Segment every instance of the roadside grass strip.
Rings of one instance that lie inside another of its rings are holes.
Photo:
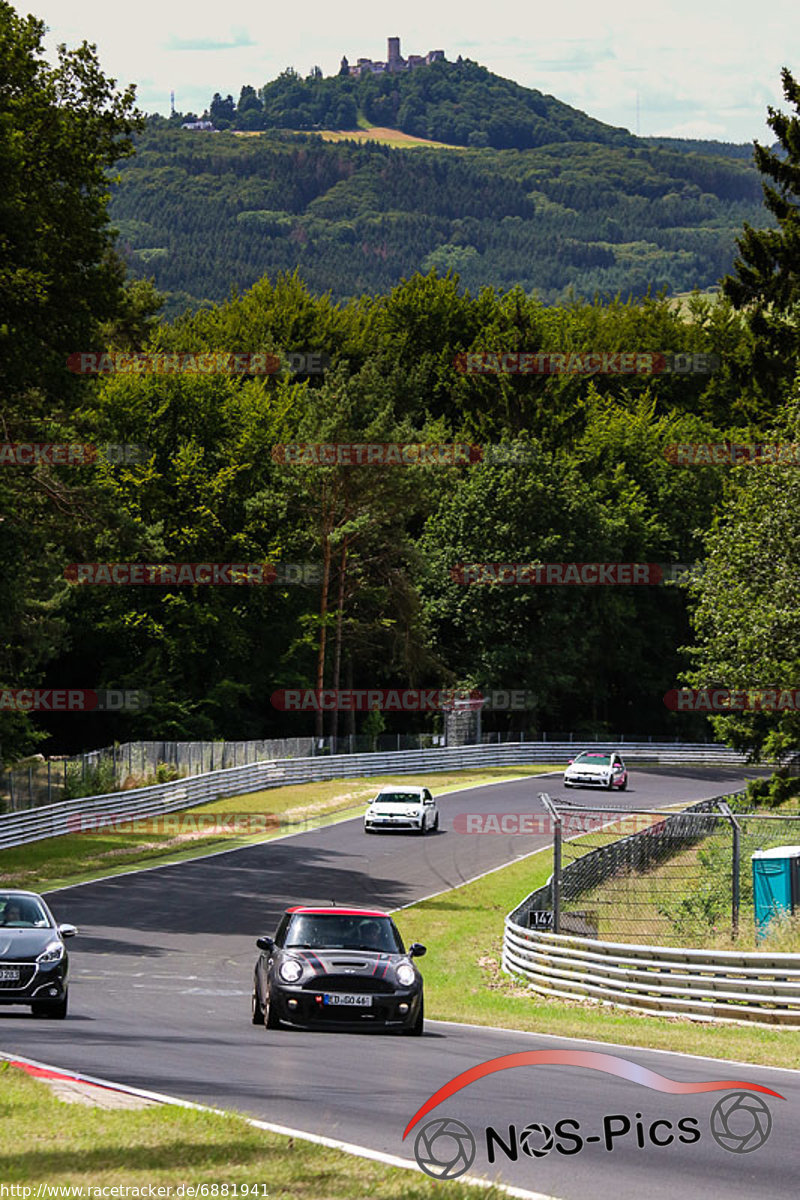
[[[428,952],[422,966],[425,983],[426,1018],[524,1031],[791,1068],[800,1070],[800,1031],[738,1025],[718,1026],[699,1017],[654,1017],[578,999],[549,1000],[533,992],[522,977],[509,976],[501,971],[504,918],[531,892],[546,883],[552,872],[552,847],[546,847],[507,866],[494,870],[468,883],[397,911],[393,916],[405,941],[422,941]],[[586,853],[595,848],[600,840],[596,833],[569,839],[571,855],[577,856],[576,845],[587,838]],[[611,825],[602,838],[611,841],[620,836]]]
[[[525,766],[501,767],[444,772],[362,777],[296,784],[226,797],[172,814],[190,825],[191,818],[215,813],[266,814],[280,818],[274,831],[244,836],[217,834],[209,836],[189,831],[174,837],[167,833],[148,832],[149,821],[142,822],[142,832],[92,832],[63,835],[0,851],[0,887],[18,887],[36,891],[54,890],[142,867],[178,863],[216,851],[229,850],[363,815],[367,801],[384,785],[430,785],[437,798],[449,792],[483,784],[516,780],[564,769],[544,764]]]
[[[148,1188],[170,1188],[160,1195],[178,1200],[182,1197],[246,1197],[250,1200],[425,1200],[446,1190],[448,1200],[467,1200],[477,1195],[493,1200],[510,1195],[549,1200],[541,1194],[475,1180],[438,1182],[425,1176],[413,1163],[390,1165],[401,1160],[360,1147],[339,1148],[346,1144],[292,1130],[281,1133],[266,1123],[136,1089],[121,1088],[120,1094],[147,1096],[160,1102],[143,1109],[72,1106],[67,1110],[48,1085],[7,1060],[0,1063],[0,1184],[29,1188],[28,1196],[47,1200],[61,1195],[93,1199],[95,1188],[128,1186],[128,1197],[149,1196]]]

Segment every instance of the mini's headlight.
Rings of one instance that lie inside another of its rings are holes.
[[[299,979],[303,972],[303,968],[299,962],[291,959],[287,959],[280,964],[279,971],[279,975],[285,982],[294,983]]]
[[[60,961],[64,955],[64,947],[62,943],[57,941],[52,941],[46,948],[37,958],[37,962],[42,963],[54,963]]]
[[[412,985],[415,980],[415,972],[413,967],[408,963],[403,962],[399,965],[396,970],[398,981],[402,986],[407,987]]]

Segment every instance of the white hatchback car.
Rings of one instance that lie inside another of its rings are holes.
[[[370,803],[364,817],[364,832],[370,833],[388,829],[411,830],[423,835],[427,832],[437,830],[439,825],[439,815],[435,799],[426,787],[399,785],[386,785]]]
[[[563,779],[565,787],[578,786],[596,786],[611,790],[615,788],[622,791],[626,790],[628,782],[628,773],[619,754],[588,751],[580,754],[566,767]]]

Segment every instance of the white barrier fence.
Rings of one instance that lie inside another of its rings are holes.
[[[579,998],[666,1015],[698,1016],[718,1021],[752,1022],[800,1027],[800,954],[700,950],[614,943],[569,935],[546,933],[523,927],[506,918],[502,965],[507,973],[523,976],[534,992],[554,999]]]
[[[580,743],[551,743],[529,742],[406,751],[275,760],[222,770],[147,787],[58,803],[23,812],[0,814],[0,850],[76,831],[82,816],[129,818],[151,816],[277,786],[332,779],[404,773],[429,773],[482,767],[564,763],[579,751]],[[744,756],[723,746],[705,744],[649,743],[607,745],[592,742],[592,750],[618,751],[630,762],[670,765],[739,766],[745,762]]]

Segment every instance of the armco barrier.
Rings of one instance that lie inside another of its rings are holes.
[[[509,973],[523,976],[534,992],[557,999],[584,999],[667,1015],[695,1016],[718,1021],[752,1022],[800,1027],[800,954],[696,950],[608,942],[523,928],[507,917],[503,950],[503,969]]]
[[[314,757],[263,762],[204,774],[148,787],[58,803],[23,812],[0,814],[0,849],[70,833],[69,818],[80,814],[124,818],[142,817],[184,809],[228,797],[282,785],[333,779],[387,774],[432,772],[484,767],[563,763],[580,750],[580,743],[529,742],[380,753]],[[742,765],[744,756],[725,747],[703,744],[645,743],[604,746],[593,742],[592,749],[618,751],[630,762],[676,765]]]

